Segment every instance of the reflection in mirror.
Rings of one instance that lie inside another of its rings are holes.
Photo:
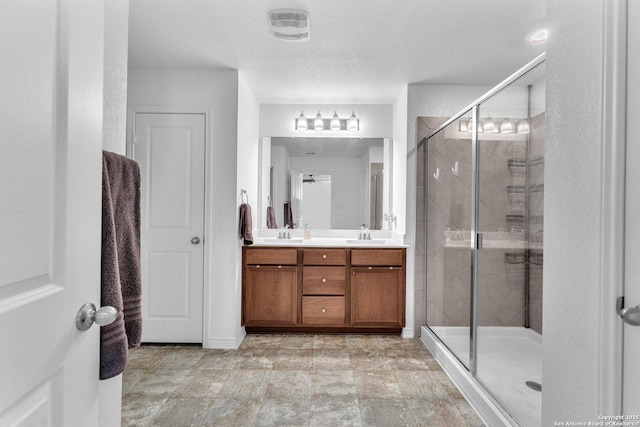
[[[387,213],[390,201],[389,180],[385,179],[390,173],[390,140],[381,138],[285,138],[274,137],[263,139],[263,145],[261,149],[265,199],[270,196],[279,228],[288,225],[292,228],[302,228],[307,224],[313,229],[357,229],[364,225],[371,229],[381,229],[383,213]],[[266,156],[270,158],[267,164]]]

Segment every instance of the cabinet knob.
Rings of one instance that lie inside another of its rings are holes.
[[[327,257],[326,253],[325,255],[324,253],[322,256],[323,259],[326,259]]]
[[[327,281],[327,279],[326,278],[322,278],[322,283],[326,283]]]
[[[326,311],[325,307],[324,309],[323,307],[321,310],[322,313],[325,313]]]

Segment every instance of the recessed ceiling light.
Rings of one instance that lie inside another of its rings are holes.
[[[527,39],[530,43],[535,44],[545,42],[547,41],[548,33],[547,29],[546,28],[542,28],[535,31],[528,36]]]

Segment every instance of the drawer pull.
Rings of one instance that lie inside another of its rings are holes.
[[[323,307],[321,310],[322,313],[325,313],[326,311],[325,307],[324,309]]]
[[[278,268],[280,269],[283,267],[280,265],[278,265]]]
[[[327,281],[327,279],[326,278],[322,278],[322,283],[326,283]]]
[[[323,259],[326,259],[327,257],[326,253],[325,255],[324,253],[322,256]]]

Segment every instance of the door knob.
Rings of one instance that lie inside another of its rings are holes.
[[[640,305],[634,307],[630,307],[622,308],[619,313],[624,322],[630,325],[635,326],[640,326]]]
[[[80,331],[86,331],[92,326],[94,322],[100,326],[105,326],[114,322],[117,316],[117,310],[111,306],[104,306],[97,310],[95,305],[91,303],[85,303],[79,310],[76,317],[76,328]]]
[[[195,245],[199,244],[200,242],[200,238],[198,237],[194,237],[191,239],[191,243]]]
[[[640,326],[640,305],[633,307],[622,307],[624,304],[624,297],[619,297],[617,303],[617,310],[620,316],[623,320],[626,323],[633,326]]]

